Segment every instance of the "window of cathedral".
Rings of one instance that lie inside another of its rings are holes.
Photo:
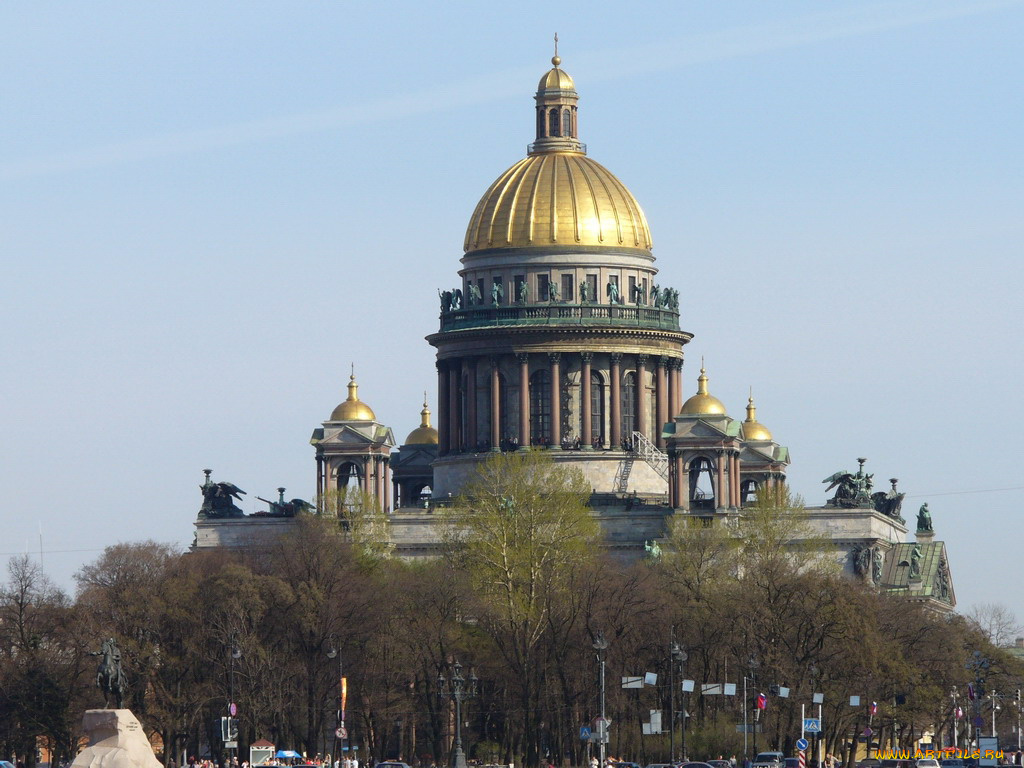
[[[569,109],[564,109],[562,117],[562,127],[564,136],[571,136],[573,135],[571,118]]]
[[[648,282],[647,278],[643,278],[641,287],[642,291],[643,303],[647,303],[649,295],[648,288]]]
[[[544,136],[545,121],[544,110],[537,110],[537,138],[543,138]]]
[[[587,294],[590,301],[596,301],[598,296],[597,288],[598,284],[598,275],[594,274],[589,274],[585,277],[588,290]]]
[[[690,509],[715,509],[715,490],[712,461],[705,457],[697,457],[690,461],[689,473]]]
[[[561,274],[561,301],[570,302],[574,300],[575,278],[573,274]]]
[[[621,426],[623,437],[630,442],[636,427],[636,404],[637,390],[635,373],[631,372],[624,375],[621,391],[621,411],[622,417]]]
[[[605,440],[605,422],[604,406],[605,398],[603,377],[598,372],[591,372],[591,434],[594,447],[603,447]]]
[[[483,278],[479,278],[477,282],[477,286],[479,290],[480,298],[482,302],[486,303],[487,299],[487,293],[485,287],[485,281]]]
[[[550,110],[549,117],[549,135],[552,137],[556,137],[560,136],[559,125],[559,110],[556,108]]]
[[[522,294],[522,287],[526,280],[525,275],[515,275],[513,279],[514,289],[513,297],[515,301],[519,301],[519,299]],[[509,303],[512,303],[511,299]]]
[[[637,280],[636,276],[628,276],[628,293],[626,297],[622,297],[625,304],[626,303],[634,303],[635,299]]]
[[[539,274],[537,277],[537,294],[539,302],[545,302],[549,300],[549,276],[546,274]]]
[[[532,443],[536,445],[547,444],[551,426],[551,379],[550,370],[542,369],[535,372],[530,378],[529,392],[530,410],[530,434]]]

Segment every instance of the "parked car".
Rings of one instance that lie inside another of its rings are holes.
[[[944,758],[939,761],[941,768],[963,768],[966,764],[965,760],[961,758]]]
[[[375,766],[375,768],[410,768],[412,767],[403,762],[395,761],[386,761],[382,762],[378,762]]]
[[[722,759],[715,759],[704,761],[712,768],[732,768],[732,764],[731,761]]]
[[[682,764],[679,768],[712,768],[711,764],[704,762],[692,761],[694,762],[687,762]]]
[[[933,758],[922,758],[916,760],[916,768],[940,768],[940,764],[938,760]]]
[[[799,758],[793,757],[786,757],[785,760],[785,768],[799,768]]]
[[[783,752],[771,751],[758,753],[752,764],[752,768],[784,768],[784,757]]]

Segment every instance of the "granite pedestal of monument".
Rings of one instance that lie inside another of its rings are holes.
[[[76,756],[71,768],[162,768],[138,719],[127,709],[86,710],[83,719],[83,729],[89,740],[88,746]]]

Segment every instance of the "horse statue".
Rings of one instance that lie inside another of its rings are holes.
[[[97,669],[96,683],[104,695],[104,709],[109,708],[109,701],[112,695],[117,709],[122,709],[124,705],[124,699],[127,692],[127,680],[121,665],[121,652],[113,638],[107,638],[103,643],[100,652],[90,652],[90,655],[102,657]]]

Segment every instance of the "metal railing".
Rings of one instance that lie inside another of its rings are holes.
[[[669,475],[667,455],[663,452],[642,433],[634,431],[632,450],[637,456],[647,462],[658,475],[667,480]]]
[[[506,325],[593,325],[639,327],[679,331],[679,311],[641,305],[546,303],[540,304],[479,305],[441,313],[440,330],[445,331]]]

